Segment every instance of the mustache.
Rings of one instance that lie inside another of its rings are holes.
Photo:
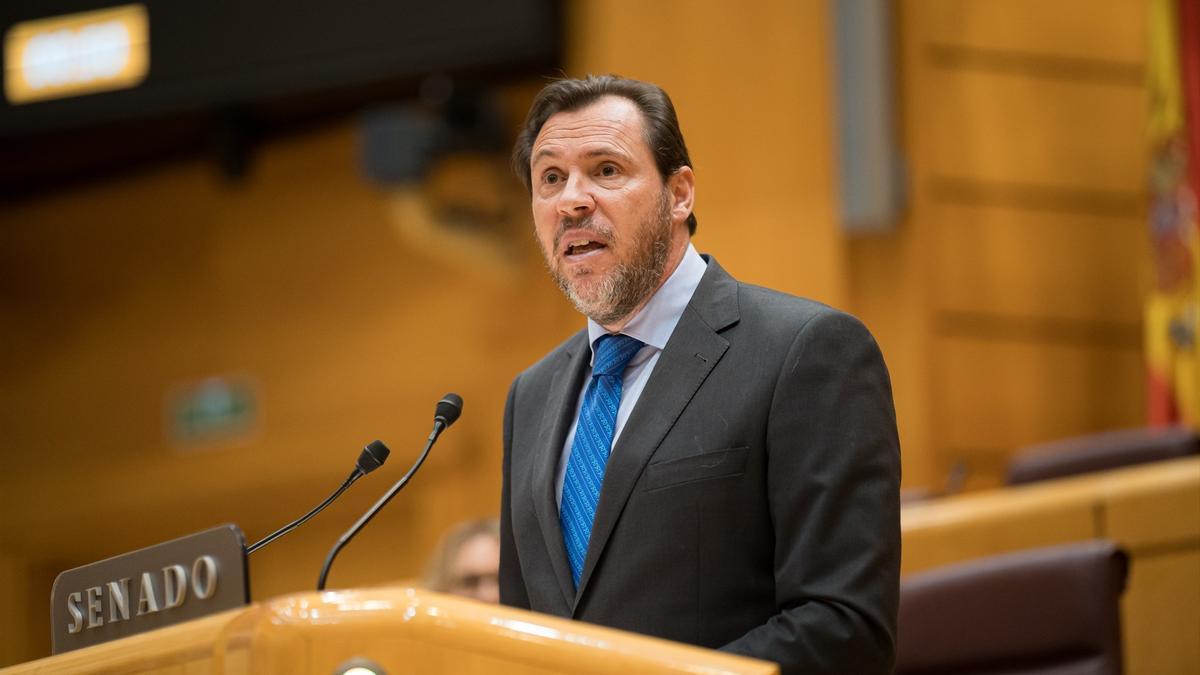
[[[594,232],[606,238],[611,242],[615,241],[615,237],[611,227],[595,224],[592,214],[577,218],[573,218],[565,215],[559,222],[553,241],[554,251],[560,250],[562,239],[567,231],[573,229],[582,229]]]

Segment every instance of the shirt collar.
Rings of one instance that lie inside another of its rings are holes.
[[[621,332],[637,339],[656,350],[664,349],[666,344],[700,282],[707,264],[690,242],[680,263],[664,284]],[[589,341],[594,357],[594,342],[608,332],[589,317],[587,321]],[[645,360],[653,351],[643,349],[630,363],[635,364]]]

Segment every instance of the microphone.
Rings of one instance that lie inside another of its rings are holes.
[[[462,411],[463,402],[461,397],[454,393],[448,393],[437,403],[435,411],[435,424],[440,422],[444,429],[452,425],[459,417]]]
[[[462,411],[463,402],[461,397],[454,393],[447,393],[436,405],[433,429],[427,440],[422,452],[414,464],[402,478],[353,525],[343,534],[329,552],[320,573],[317,586],[318,591],[324,591],[329,572],[334,560],[343,547],[368,523],[373,519],[392,498],[402,489],[421,466],[441,433],[458,419]]]
[[[315,508],[300,518],[288,524],[247,548],[246,552],[247,556],[298,527],[313,517],[336,499],[358,479],[383,465],[391,452],[382,441],[376,440],[364,447],[357,460],[355,467],[340,487],[323,502]]]

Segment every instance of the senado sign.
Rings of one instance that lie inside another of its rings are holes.
[[[227,525],[63,572],[56,578],[52,594],[53,650],[56,654],[196,618],[247,604],[249,596],[246,572],[243,534],[234,525]]]
[[[68,594],[67,609],[72,618],[67,632],[73,634],[104,625],[107,616],[108,623],[130,620],[130,576]],[[157,575],[148,571],[141,574],[135,605],[136,617],[182,606],[188,596],[189,581],[187,568],[175,563],[161,569],[161,581],[156,581]],[[218,581],[218,566],[213,556],[205,555],[196,559],[191,569],[191,586],[195,599],[208,600],[216,590]]]

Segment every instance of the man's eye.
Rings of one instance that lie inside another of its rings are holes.
[[[610,164],[606,164],[601,167],[599,172],[601,176],[607,177],[611,177],[616,175],[619,173],[618,168]]]
[[[560,179],[559,175],[555,173],[548,173],[544,176],[543,181],[544,183],[552,185],[558,183]]]

